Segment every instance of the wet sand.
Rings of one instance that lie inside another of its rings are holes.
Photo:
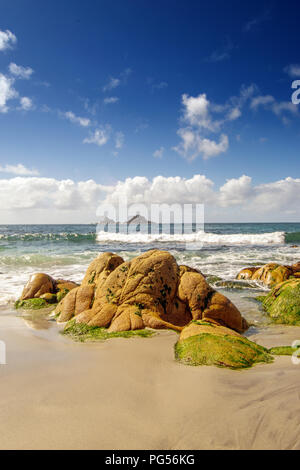
[[[247,449],[300,449],[300,365],[294,365],[289,357],[277,357],[273,364],[259,365],[248,370],[238,371],[226,370],[213,367],[189,367],[174,362],[173,346],[178,334],[168,331],[162,332],[151,338],[112,339],[102,343],[77,343],[58,334],[56,323],[36,319],[27,322],[10,314],[0,314],[0,340],[6,341],[7,353],[7,365],[0,365],[0,449]],[[251,330],[246,336],[266,346],[287,345],[300,338],[300,327],[269,326],[257,332]]]

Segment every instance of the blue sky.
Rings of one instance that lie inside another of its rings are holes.
[[[166,190],[172,192],[177,183],[168,178],[178,176],[184,181],[191,181],[195,175],[203,175],[213,183],[214,196],[203,202],[213,207],[211,220],[245,218],[249,220],[300,220],[297,202],[299,191],[300,106],[291,103],[292,81],[300,78],[299,35],[300,7],[293,1],[233,1],[101,0],[71,1],[2,0],[0,6],[0,75],[0,170],[2,222],[30,222],[43,221],[43,209],[51,210],[50,221],[87,222],[79,208],[87,204],[77,183],[92,180],[99,185],[87,203],[95,205],[97,198],[112,197],[113,187],[122,187],[133,199],[134,177],[145,177],[147,182],[139,184],[139,197],[143,197],[142,189],[152,182],[160,175],[171,185]],[[50,184],[54,185],[49,194],[52,202],[45,204],[46,193],[11,199],[8,194],[25,186],[24,194],[30,194],[31,184]],[[267,205],[277,192],[279,187],[278,205],[257,216],[255,205]],[[66,194],[69,203],[62,204],[61,182],[70,179],[73,193]],[[250,196],[256,193],[251,206],[247,206]],[[287,183],[279,184],[288,177]]]

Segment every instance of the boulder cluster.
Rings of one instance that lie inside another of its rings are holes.
[[[274,286],[291,278],[300,278],[300,262],[292,265],[282,265],[275,263],[269,263],[260,267],[250,267],[242,269],[238,274],[237,277],[238,280],[248,280],[257,281],[263,283],[265,286],[270,288]]]
[[[261,267],[253,267],[242,269],[236,278],[240,280],[248,280],[256,281],[271,289],[267,295],[258,298],[262,303],[263,307],[273,321],[277,323],[293,325],[300,325],[300,261],[292,265],[282,265],[274,263],[269,263]]]
[[[76,323],[84,323],[90,326],[105,327],[110,332],[141,329],[148,327],[156,329],[167,328],[179,331],[193,320],[211,320],[239,332],[245,331],[248,326],[246,321],[231,301],[211,287],[206,281],[204,276],[198,270],[185,266],[179,266],[173,256],[166,251],[150,250],[127,262],[117,255],[112,253],[102,253],[89,267],[81,285],[69,292],[57,306],[55,311],[58,322],[65,322],[75,317]]]
[[[36,273],[31,275],[23,290],[21,297],[15,304],[16,308],[39,308],[55,303],[60,302],[69,291],[79,286],[76,282],[59,279],[56,280],[44,273]]]
[[[126,262],[117,254],[106,252],[97,257],[89,266],[81,284],[59,279],[55,280],[47,274],[39,273],[33,275],[24,288],[21,298],[16,303],[16,307],[39,308],[52,303],[56,303],[54,313],[58,323],[66,323],[65,334],[87,338],[105,338],[123,334],[128,337],[136,333],[141,336],[149,336],[154,329],[171,329],[181,333],[175,347],[175,358],[184,364],[197,365],[214,365],[236,369],[245,368],[261,362],[271,362],[274,358],[269,350],[250,341],[241,335],[248,327],[247,322],[230,300],[211,286],[203,274],[196,269],[182,265],[178,265],[174,257],[168,252],[154,249],[146,252]],[[256,280],[273,287],[269,294],[261,299],[265,308],[273,319],[285,323],[300,324],[300,262],[292,266],[283,266],[272,263],[259,268],[245,268],[237,276],[238,280]]]

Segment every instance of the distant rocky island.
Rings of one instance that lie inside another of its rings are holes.
[[[98,223],[102,225],[110,225],[114,224],[119,223],[122,225],[147,225],[148,223],[153,224],[153,222],[149,221],[143,216],[139,214],[136,214],[136,215],[130,218],[125,222],[117,222],[110,218],[106,216],[104,216],[100,218]]]

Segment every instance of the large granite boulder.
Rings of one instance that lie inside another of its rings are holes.
[[[291,266],[286,265],[282,265],[275,263],[269,263],[261,267],[255,267],[245,268],[240,271],[237,276],[237,280],[251,280],[260,282],[267,287],[271,288],[282,282],[286,281],[291,277],[300,277],[300,263],[297,263]]]
[[[202,320],[191,323],[182,330],[178,341],[175,345],[175,358],[183,364],[196,366],[205,365],[213,365],[226,368],[237,369],[248,368],[257,363],[268,363],[273,361],[272,356],[267,349],[250,341],[236,332],[215,322],[207,322]]]
[[[33,298],[38,298],[42,295],[48,293],[54,293],[55,289],[55,280],[50,276],[46,274],[42,273],[36,273],[31,275],[28,281],[23,290],[20,300],[27,300]]]
[[[99,256],[90,266],[80,287],[72,290],[57,306],[55,311],[58,322],[65,322],[74,317],[77,323],[84,323],[90,326],[107,327],[109,332],[141,329],[146,327],[155,328],[170,328],[179,331],[192,320],[203,319],[211,319],[238,331],[244,331],[248,325],[234,305],[225,297],[213,289],[206,281],[203,275],[195,269],[178,265],[174,257],[168,252],[157,250],[151,250],[127,262],[123,262],[122,258],[111,253],[105,253]]]
[[[270,317],[277,323],[293,325],[300,325],[300,279],[290,279],[275,286],[267,296],[263,298],[262,304]]]
[[[56,303],[63,299],[65,295],[78,286],[78,284],[72,281],[68,281],[60,279],[56,280],[47,274],[43,273],[36,273],[31,275],[27,283],[24,288],[20,298],[15,304],[16,308],[41,308],[49,304]],[[37,299],[41,299],[41,301],[37,301]]]

